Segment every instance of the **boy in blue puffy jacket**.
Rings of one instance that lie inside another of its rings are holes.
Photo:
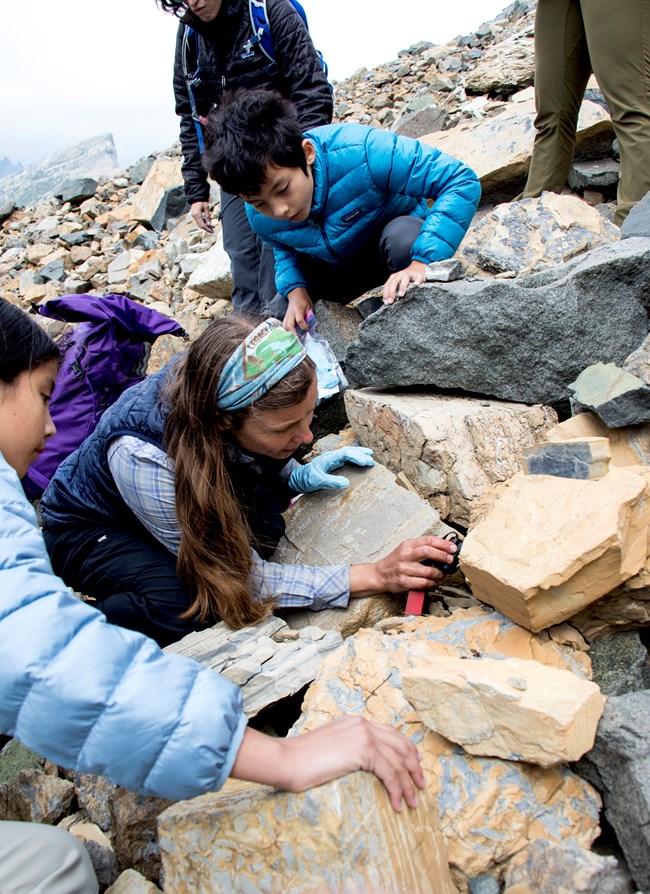
[[[383,302],[390,303],[405,294],[407,285],[424,283],[426,265],[453,256],[465,233],[480,199],[480,183],[472,170],[459,161],[413,139],[353,123],[317,127],[302,133],[293,105],[277,93],[255,90],[236,92],[209,116],[204,167],[225,191],[242,196],[253,231],[274,247],[277,295],[271,309],[275,316],[284,316],[285,328],[307,328],[303,317],[319,297],[344,303],[383,283]]]

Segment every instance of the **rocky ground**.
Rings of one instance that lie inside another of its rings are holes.
[[[497,19],[440,47],[418,42],[393,61],[336,85],[336,116],[416,136],[468,162],[482,178],[483,202],[454,262],[429,268],[429,281],[398,304],[372,313],[372,297],[352,308],[321,302],[316,318],[344,366],[352,388],[320,410],[317,430],[325,436],[316,450],[354,439],[374,449],[378,464],[372,471],[352,471],[346,494],[314,494],[291,509],[277,558],[286,561],[364,561],[385,553],[403,537],[454,530],[466,535],[460,571],[426,596],[423,616],[403,618],[403,598],[360,600],[347,612],[295,613],[236,635],[221,625],[169,647],[210,665],[242,687],[251,723],[278,734],[304,730],[346,710],[395,724],[414,738],[422,751],[429,786],[416,815],[400,822],[362,773],[300,797],[229,783],[220,794],[177,805],[141,798],[100,779],[53,766],[11,740],[0,755],[0,816],[61,824],[85,840],[104,890],[113,892],[192,891],[461,891],[473,894],[623,894],[650,889],[649,665],[650,379],[648,348],[650,229],[643,201],[622,234],[611,222],[618,170],[611,124],[595,83],[583,104],[574,169],[565,195],[517,201],[532,148],[533,2],[510,5]],[[8,197],[0,207],[0,287],[4,296],[26,309],[63,294],[122,293],[175,318],[192,337],[230,308],[230,270],[220,239],[197,231],[186,214],[177,145],[109,178],[79,167],[79,152],[43,165],[37,179],[49,197],[22,208]],[[152,371],[183,346],[166,335],[153,346]],[[278,840],[296,844],[295,850],[273,849]],[[55,335],[63,325],[41,320]]]

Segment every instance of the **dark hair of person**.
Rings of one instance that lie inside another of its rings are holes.
[[[206,171],[225,191],[236,195],[257,196],[267,179],[269,165],[273,164],[279,167],[300,168],[306,174],[307,166],[303,145],[304,137],[294,105],[279,93],[262,89],[250,90],[241,89],[225,95],[221,105],[208,114],[206,126],[205,151],[203,155],[203,165]]]
[[[183,617],[196,617],[203,622],[219,617],[234,629],[253,624],[270,614],[272,599],[253,598],[248,578],[252,567],[251,535],[244,511],[234,492],[228,472],[224,442],[241,427],[245,419],[256,413],[293,406],[305,399],[315,375],[314,363],[307,357],[251,406],[232,412],[223,412],[217,408],[215,398],[219,377],[227,360],[258,323],[240,316],[230,316],[213,322],[192,345],[167,387],[165,395],[171,406],[165,428],[165,449],[175,464],[176,513],[181,532],[177,566],[179,575],[195,599]]]
[[[0,298],[0,382],[10,384],[22,373],[39,367],[52,360],[58,360],[60,356],[59,348],[41,326],[40,326],[22,310],[4,299]]]
[[[183,0],[156,0],[156,4],[165,12],[170,13],[180,18],[189,10],[186,4]]]

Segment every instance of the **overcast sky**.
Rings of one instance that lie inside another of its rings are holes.
[[[174,113],[171,83],[176,19],[161,12],[153,0],[32,0],[24,4],[0,0],[0,156],[26,165],[89,137],[112,132],[121,166],[126,167],[150,152],[167,148],[178,138],[178,121]],[[495,16],[508,4],[503,0],[457,0],[452,4],[438,0],[303,0],[315,44],[325,55],[332,79],[343,79],[363,66],[370,67],[396,59],[398,51],[421,39],[441,44],[460,34],[467,34]]]

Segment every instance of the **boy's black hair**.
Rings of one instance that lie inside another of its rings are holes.
[[[302,143],[304,138],[294,105],[279,93],[260,89],[250,90],[240,89],[226,95],[220,107],[210,112],[207,118],[205,148],[203,166],[211,178],[218,182],[224,191],[235,195],[256,196],[267,179],[269,165],[274,164],[279,167],[300,168],[307,174],[307,164]]]

